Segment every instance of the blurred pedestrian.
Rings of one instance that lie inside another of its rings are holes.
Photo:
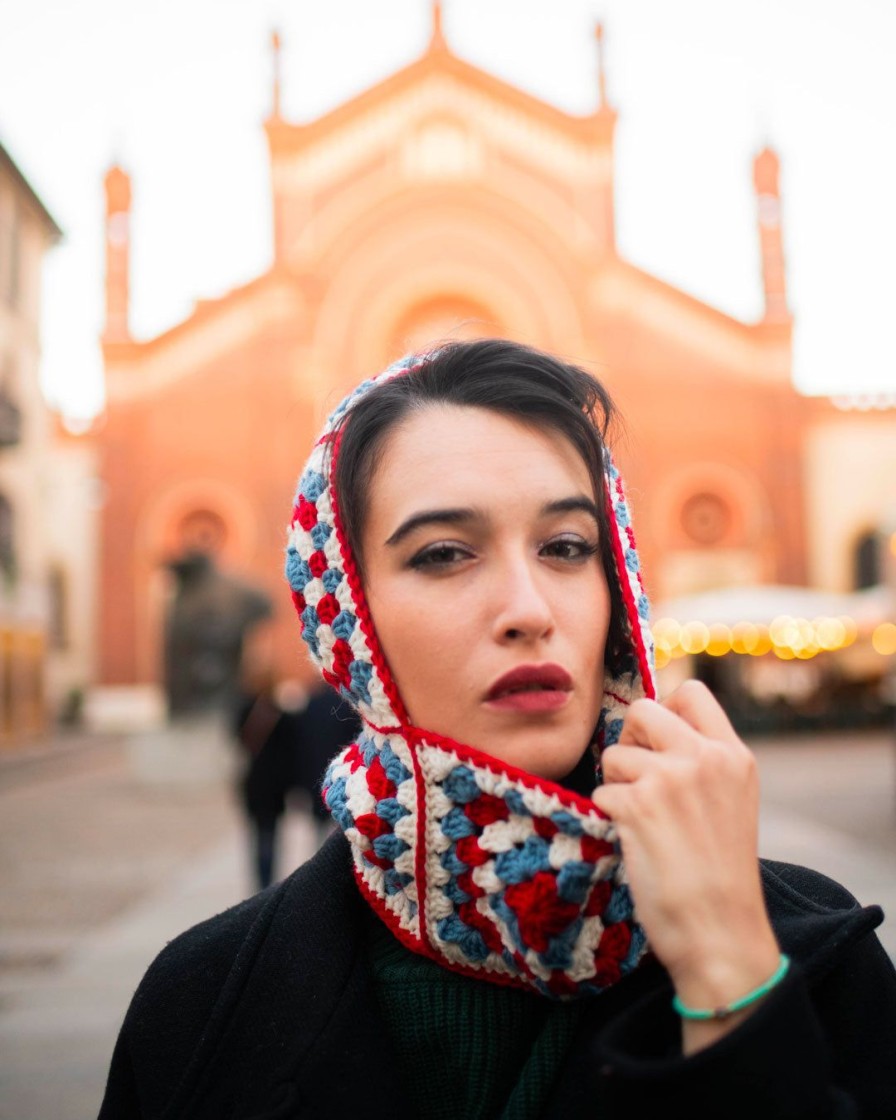
[[[332,819],[323,799],[322,785],[328,764],[342,748],[356,739],[361,729],[360,719],[354,708],[343,699],[325,682],[319,681],[314,685],[304,708],[299,715],[300,739],[297,752],[296,785],[308,795],[311,814],[315,827],[318,848],[331,830]]]
[[[242,756],[240,791],[250,835],[250,855],[253,877],[258,890],[262,890],[272,883],[277,862],[279,833],[289,791],[294,785],[296,764],[301,740],[300,718],[296,713],[284,711],[277,702],[272,674],[263,672],[257,674],[252,686],[236,706],[235,729]]]
[[[265,592],[219,570],[213,556],[193,548],[166,565],[175,578],[175,589],[166,618],[164,641],[164,678],[169,717],[173,719],[224,710],[238,685],[247,637],[272,614],[272,604]]]

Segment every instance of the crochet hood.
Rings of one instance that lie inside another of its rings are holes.
[[[332,412],[299,480],[289,528],[286,573],[309,652],[327,682],[356,707],[363,721],[363,733],[331,762],[324,783],[325,803],[350,842],[358,887],[378,915],[406,946],[448,967],[489,981],[523,987],[557,999],[597,994],[637,966],[647,946],[637,923],[614,828],[588,798],[558,784],[520,770],[480,750],[411,725],[381,648],[342,524],[334,479],[342,426],[353,405],[382,379],[407,375],[427,357],[405,357],[378,377],[364,382]],[[595,768],[599,780],[599,752],[618,739],[626,707],[637,697],[655,695],[648,610],[628,507],[619,473],[607,453],[604,474],[616,577],[625,609],[629,648],[620,673],[606,676],[596,739]]]

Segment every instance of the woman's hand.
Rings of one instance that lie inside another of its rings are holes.
[[[769,979],[778,964],[779,950],[766,913],[757,858],[759,781],[753,755],[737,736],[720,706],[704,684],[688,681],[661,703],[639,699],[628,710],[618,745],[605,749],[602,760],[604,783],[592,796],[596,805],[616,822],[638,917],[655,952],[668,971],[683,1003],[696,1009],[725,1006]],[[683,1044],[686,1054],[708,1045],[750,1014],[752,1006],[724,1020],[683,1021]]]

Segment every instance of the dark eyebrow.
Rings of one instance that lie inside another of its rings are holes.
[[[417,529],[433,524],[452,525],[483,519],[483,514],[472,508],[449,508],[421,511],[409,516],[384,543],[389,546],[395,546]],[[584,512],[593,518],[599,526],[599,513],[594,502],[589,498],[576,496],[549,502],[540,510],[543,515],[561,514],[568,512]]]
[[[385,542],[389,546],[397,545],[412,532],[421,527],[433,524],[457,524],[474,520],[483,516],[470,508],[449,508],[422,511],[411,516],[405,520]]]
[[[597,506],[594,501],[583,496],[576,496],[563,499],[546,504],[541,511],[546,514],[550,514],[581,511],[589,515],[600,525],[600,518]]]

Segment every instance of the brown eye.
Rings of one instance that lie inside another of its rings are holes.
[[[409,562],[410,567],[419,570],[445,570],[470,558],[472,554],[469,548],[458,543],[440,542],[426,547],[414,555]]]
[[[598,552],[598,543],[589,541],[577,535],[564,535],[552,539],[540,547],[540,555],[570,563],[581,563]]]

